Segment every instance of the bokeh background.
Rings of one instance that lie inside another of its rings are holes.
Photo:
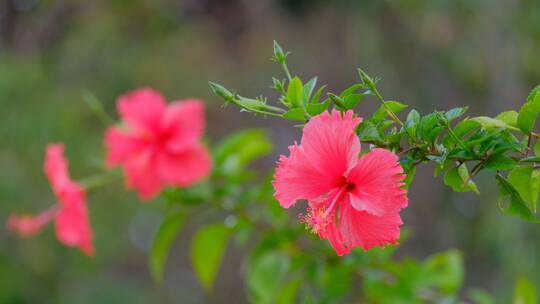
[[[386,98],[399,100],[419,109],[421,113],[469,104],[471,115],[494,115],[501,111],[518,108],[532,87],[540,82],[540,2],[531,0],[456,0],[370,1],[350,0],[186,0],[136,1],[118,0],[83,1],[67,0],[0,0],[0,221],[4,222],[11,211],[38,212],[55,202],[41,168],[47,142],[65,141],[74,178],[89,175],[102,165],[104,127],[83,101],[84,92],[89,91],[100,99],[109,113],[115,114],[115,98],[126,91],[142,86],[151,86],[163,92],[170,100],[197,96],[207,101],[208,139],[211,144],[227,133],[249,126],[267,127],[276,146],[275,153],[257,165],[266,173],[288,144],[299,138],[299,131],[290,123],[239,112],[235,107],[223,107],[222,102],[210,93],[207,80],[215,80],[248,96],[263,94],[270,96],[271,75],[281,75],[280,68],[270,61],[272,41],[277,39],[285,49],[292,51],[289,61],[291,71],[305,79],[315,75],[332,90],[338,91],[357,81],[356,68],[361,67],[383,79],[379,87]],[[91,220],[95,230],[96,257],[92,260],[57,243],[51,226],[36,238],[22,240],[2,230],[0,234],[0,303],[247,303],[242,277],[242,252],[231,246],[227,253],[213,292],[205,294],[191,269],[186,245],[197,223],[189,223],[175,244],[167,265],[165,286],[156,287],[147,269],[147,253],[152,236],[163,214],[163,201],[157,199],[147,204],[140,203],[135,194],[119,191],[123,184],[117,183],[89,195]],[[463,252],[466,264],[466,286],[482,288],[494,294],[499,303],[509,303],[515,279],[522,274],[540,286],[540,227],[500,213],[496,205],[496,188],[492,176],[479,176],[480,195],[453,193],[432,176],[432,167],[423,165],[410,191],[410,207],[404,211],[404,221],[413,234],[399,249],[397,256],[422,258],[438,251],[455,248]],[[359,112],[371,113],[375,105],[359,106]]]

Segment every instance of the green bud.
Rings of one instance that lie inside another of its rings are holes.
[[[218,84],[213,82],[209,82],[210,87],[214,94],[215,94],[223,98],[226,102],[230,102],[234,101],[235,97],[234,94],[222,86]]]
[[[274,52],[274,58],[277,62],[282,63],[284,63],[286,59],[287,55],[276,41],[273,42]]]
[[[366,73],[361,69],[358,69],[358,72],[362,82],[368,86],[370,88],[374,87],[375,86],[375,82],[374,82],[373,78],[372,78]]]

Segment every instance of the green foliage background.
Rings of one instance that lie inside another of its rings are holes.
[[[235,107],[222,108],[222,102],[210,94],[206,80],[226,79],[225,85],[253,95],[270,86],[267,78],[278,70],[269,60],[272,40],[276,39],[295,53],[290,65],[306,79],[318,74],[320,82],[339,92],[356,79],[355,68],[360,66],[383,78],[384,93],[425,112],[467,105],[472,116],[495,115],[502,111],[519,108],[534,85],[540,82],[540,66],[536,64],[540,40],[540,4],[535,1],[400,1],[195,1],[68,1],[10,0],[0,3],[0,219],[3,223],[11,211],[40,211],[54,202],[41,169],[45,143],[53,141],[65,141],[74,177],[83,177],[101,166],[103,126],[83,101],[84,92],[90,91],[104,103],[107,112],[113,114],[115,97],[138,86],[151,86],[164,92],[169,99],[197,96],[207,101],[209,143],[219,142],[228,132],[250,126],[267,127],[276,147],[273,154],[257,162],[254,167],[264,173],[299,135],[290,123],[239,114]],[[0,303],[137,303],[160,302],[248,302],[248,296],[243,281],[245,253],[237,246],[229,246],[211,293],[204,291],[191,267],[189,242],[197,228],[213,222],[215,218],[188,218],[169,255],[164,285],[157,287],[146,264],[152,237],[164,215],[165,203],[161,198],[149,204],[140,204],[134,194],[120,191],[121,182],[89,195],[91,220],[95,230],[97,257],[93,260],[57,244],[51,227],[32,240],[21,240],[2,231],[0,235]],[[538,225],[523,222],[498,211],[494,179],[480,176],[477,183],[482,195],[450,192],[441,178],[432,179],[433,168],[421,167],[410,191],[410,206],[403,214],[410,237],[395,252],[396,260],[409,265],[411,274],[430,267],[406,260],[408,255],[422,260],[437,252],[457,248],[466,263],[465,285],[490,291],[498,303],[509,303],[516,279],[526,276],[535,287],[540,282],[538,252],[540,246]],[[260,281],[270,269],[275,269],[276,280],[288,260],[267,254],[250,273],[263,274],[248,278],[249,290],[258,290],[277,281]],[[339,271],[321,277],[321,286],[339,294]],[[386,293],[372,283],[373,298]],[[529,283],[518,281],[518,290],[527,290]],[[364,109],[371,114],[375,106]],[[287,212],[276,210],[281,217]]]

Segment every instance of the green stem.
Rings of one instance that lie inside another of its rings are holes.
[[[391,109],[388,105],[375,86],[375,85],[371,86],[370,87],[371,92],[372,91],[382,104],[385,108],[388,113],[393,119],[395,121],[401,126],[403,127],[404,125],[403,123]]]
[[[286,75],[286,76],[290,82],[292,79],[292,77],[290,73],[287,65],[285,61],[284,61],[280,63]]]
[[[122,178],[122,176],[118,170],[111,170],[88,177],[78,181],[86,191],[101,187],[111,182]]]

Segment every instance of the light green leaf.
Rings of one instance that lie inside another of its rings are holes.
[[[444,179],[445,184],[451,187],[454,191],[459,192],[465,192],[472,191],[478,194],[480,193],[475,183],[471,180],[469,175],[468,170],[465,164],[461,164],[460,166],[453,168],[449,169],[445,174]]]
[[[462,256],[460,252],[456,250],[452,250],[431,256],[425,263],[426,270],[428,271],[431,283],[436,285],[444,294],[452,294],[460,290],[464,277],[464,268]]]
[[[517,112],[512,110],[513,111],[506,111],[501,113],[494,118],[501,121],[502,121],[511,126],[517,128],[518,126],[517,124],[518,114]]]
[[[168,216],[161,224],[157,232],[154,237],[149,256],[149,264],[152,275],[154,279],[157,283],[161,283],[163,279],[163,271],[169,250],[173,242],[184,222],[185,217],[183,213],[178,212]]]
[[[468,297],[472,300],[474,304],[493,304],[495,303],[492,297],[486,292],[482,290],[478,289],[471,289],[468,294]]]
[[[362,101],[365,96],[364,94],[353,94],[343,97],[344,104],[347,110],[348,109],[354,109],[357,105],[358,103]]]
[[[320,97],[323,91],[326,87],[326,85],[323,85],[317,90],[311,99],[310,104],[318,104],[320,99]],[[328,102],[329,104],[329,101]]]
[[[277,303],[280,304],[290,304],[297,303],[296,299],[297,297],[298,291],[300,287],[302,284],[302,280],[299,278],[294,278],[289,281],[282,289],[279,293],[279,295],[277,299]]]
[[[307,111],[309,115],[314,116],[318,115],[325,111],[328,107],[331,101],[327,100],[322,103],[311,103],[306,106],[306,111]]]
[[[496,129],[501,129],[519,131],[519,129],[510,125],[503,121],[485,116],[478,116],[480,117],[476,117],[469,119],[478,122],[482,127],[482,129],[490,131]]]
[[[513,169],[509,174],[507,178],[509,183],[515,188],[521,197],[528,205],[530,209],[534,212],[536,212],[539,191],[540,189],[540,172],[536,170],[529,166],[521,166]]]
[[[213,156],[216,168],[221,172],[229,174],[234,174],[240,172],[249,164],[255,160],[271,152],[272,146],[264,130],[256,129],[247,129],[228,136],[219,143],[213,150]]]
[[[444,115],[447,121],[450,122],[466,113],[468,109],[468,107],[459,107],[450,110],[446,112],[445,113]]]
[[[304,108],[295,108],[288,111],[281,116],[284,118],[290,120],[305,122],[306,120],[305,116],[305,112]]]
[[[497,173],[496,179],[500,192],[498,202],[499,208],[503,211],[509,214],[518,216],[525,220],[534,222],[538,222],[533,214],[527,206],[525,201],[521,197],[517,190],[503,177]],[[508,206],[504,206],[503,204],[506,198],[507,196],[509,200]]]
[[[212,224],[202,228],[194,235],[191,250],[191,260],[196,274],[203,287],[207,290],[211,289],[216,276],[221,264],[230,236],[230,230],[224,224],[219,223],[217,224]]]
[[[254,303],[258,303],[262,304],[269,303],[275,303],[279,295],[290,267],[290,260],[288,256],[279,252],[270,252],[260,256],[256,257],[248,271],[247,280],[248,286]]]
[[[528,134],[533,130],[537,118],[540,113],[540,86],[538,86],[532,90],[527,99],[527,101],[522,107],[519,112],[518,116],[517,123],[519,127],[523,133]]]
[[[536,289],[534,285],[528,280],[524,278],[519,278],[516,283],[514,294],[513,304],[537,304],[538,298]]]
[[[371,119],[371,121],[375,124],[376,124],[383,120],[388,116],[389,116],[387,109],[384,105],[381,105],[377,111],[376,111]],[[396,101],[386,101],[386,104],[391,111],[397,114],[403,110],[408,106],[406,105]]]
[[[304,106],[308,104],[310,102],[310,98],[313,91],[316,85],[317,81],[317,77],[314,77],[304,85],[302,93],[302,103]]]
[[[534,147],[534,152],[536,156],[540,156],[540,140],[537,139],[535,144]]]
[[[287,98],[288,102],[292,104],[293,106],[297,107],[301,106],[302,102],[303,90],[303,85],[301,81],[298,77],[294,77],[290,82],[288,87],[287,94]]]

